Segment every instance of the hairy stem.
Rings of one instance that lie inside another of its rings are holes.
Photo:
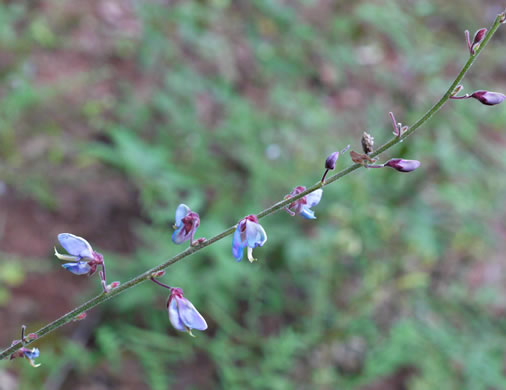
[[[98,295],[35,332],[38,339],[73,320],[78,315],[122,293],[151,278],[153,272],[160,271],[204,248],[232,234],[236,230],[236,224],[206,241],[190,247],[159,265],[135,277],[112,291]],[[497,16],[494,22],[477,50],[471,55],[454,81],[440,100],[433,106],[400,137],[394,137],[369,155],[375,157],[389,149],[409,136],[433,116],[449,99],[452,93],[462,80],[464,76],[501,24],[501,20],[505,18],[505,12]],[[257,214],[259,219],[274,213],[314,191],[336,181],[362,167],[360,164],[354,164],[332,176],[324,182],[320,181],[297,195],[278,202]],[[0,352],[0,360],[6,358],[24,345],[21,341]],[[34,340],[30,339],[26,341],[25,345],[29,344]]]

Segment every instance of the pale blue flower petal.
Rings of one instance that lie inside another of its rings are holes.
[[[191,212],[191,209],[187,206],[185,204],[181,204],[177,207],[175,217],[175,225],[178,227],[180,227],[182,223],[182,219],[189,213]]]
[[[202,316],[188,299],[184,298],[179,298],[175,297],[174,299],[177,299],[178,306],[180,319],[188,328],[193,329],[202,330],[206,330],[208,326],[205,320]]]
[[[33,348],[32,351],[25,350],[24,354],[28,359],[33,360],[39,357],[40,356],[40,352],[38,348]]]
[[[82,275],[86,274],[90,271],[90,267],[87,262],[83,261],[78,261],[80,262],[72,263],[66,263],[62,265],[62,267],[74,274],[78,275]]]
[[[58,239],[63,248],[71,255],[76,256],[80,258],[84,258],[93,259],[93,251],[91,246],[84,238],[68,233],[62,233],[58,235]]]
[[[183,224],[181,224],[181,226],[173,232],[172,237],[172,241],[176,244],[180,244],[189,239],[190,238],[190,234],[185,234],[186,232]]]
[[[241,234],[240,230],[241,226],[240,222],[237,227],[235,233],[234,231],[232,250],[233,256],[238,260],[236,261],[241,261],[243,254],[244,247],[246,246],[246,242],[241,241]]]
[[[246,221],[246,235],[247,245],[252,248],[256,248],[258,246],[263,246],[267,240],[267,236],[264,229],[260,224],[247,220]]]
[[[307,207],[303,207],[301,210],[300,215],[305,218],[308,219],[316,219],[316,218],[314,214],[313,210],[312,210]]]
[[[311,208],[317,205],[320,201],[322,197],[323,190],[322,189],[318,189],[307,195],[306,196],[306,206],[310,208]]]
[[[175,329],[181,331],[186,331],[185,325],[184,324],[181,319],[179,314],[178,305],[175,297],[173,297],[170,302],[168,309],[169,320]]]

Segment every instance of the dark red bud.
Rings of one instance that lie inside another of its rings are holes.
[[[474,54],[475,50],[477,47],[483,40],[486,34],[487,30],[486,28],[482,28],[476,32],[474,38],[473,37],[473,42],[471,46],[471,53]]]
[[[506,97],[505,95],[501,93],[482,90],[479,90],[474,92],[469,96],[478,100],[483,104],[488,105],[494,105],[502,103],[505,99]]]
[[[388,166],[400,172],[410,172],[415,170],[421,165],[419,161],[415,160],[393,159],[391,159],[383,165]]]

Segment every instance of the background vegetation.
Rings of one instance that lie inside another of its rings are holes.
[[[405,124],[412,124],[444,91],[468,57],[463,31],[487,27],[504,7],[501,1],[395,0],[336,2],[326,0],[92,1],[48,0],[41,2],[7,1],[0,4],[0,311],[1,346],[8,346],[24,322],[32,331],[101,290],[98,281],[65,273],[51,253],[58,233],[67,231],[87,238],[106,258],[110,280],[125,280],[182,250],[169,241],[175,208],[182,201],[201,214],[200,234],[208,237],[280,199],[296,185],[311,185],[321,177],[325,156],[349,143],[357,151],[362,132],[367,129],[380,144],[391,136],[390,110]],[[234,262],[229,238],[171,267],[163,281],[181,287],[209,322],[209,328],[194,339],[171,329],[165,309],[166,292],[153,285],[143,285],[92,311],[86,321],[75,323],[39,341],[41,368],[33,369],[23,360],[0,362],[0,389],[33,389],[34,382],[47,389],[357,389],[362,390],[505,389],[505,277],[506,113],[504,106],[486,107],[475,101],[454,101],[416,135],[383,157],[419,159],[423,167],[407,176],[390,170],[362,170],[325,189],[315,222],[279,213],[262,221],[269,236],[268,245],[256,251],[258,263]],[[465,79],[467,93],[478,88],[505,92],[505,31],[501,29]],[[339,168],[350,164],[347,156],[339,161]]]

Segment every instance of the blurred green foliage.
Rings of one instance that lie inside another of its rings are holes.
[[[201,214],[200,236],[210,237],[236,222],[242,216],[260,211],[300,185],[311,185],[321,177],[324,157],[349,143],[358,151],[361,133],[367,129],[380,145],[392,135],[387,113],[392,110],[404,124],[413,123],[445,90],[467,57],[463,33],[489,24],[501,6],[442,0],[329,2],[321,1],[233,1],[227,0],[159,2],[100,2],[92,23],[83,16],[86,7],[70,12],[69,1],[49,1],[47,10],[14,2],[0,5],[0,50],[12,53],[1,70],[0,151],[6,184],[53,210],[59,207],[57,188],[62,185],[79,187],[86,175],[121,177],[138,196],[139,219],[131,222],[141,245],[129,256],[106,252],[110,278],[125,280],[182,250],[169,241],[175,208],[182,201]],[[387,170],[362,170],[326,188],[314,222],[280,213],[261,221],[270,239],[265,247],[256,250],[257,263],[234,263],[228,238],[169,268],[164,282],[181,287],[211,326],[194,339],[171,330],[165,310],[164,290],[145,284],[105,305],[89,349],[60,338],[58,346],[44,345],[39,370],[19,364],[23,390],[57,371],[65,362],[74,361],[75,380],[83,381],[96,369],[117,380],[134,360],[148,389],[360,389],[375,382],[379,389],[474,389],[506,389],[504,299],[505,163],[504,107],[487,108],[473,101],[452,102],[413,137],[383,156],[421,159],[423,167],[408,176]],[[501,29],[465,80],[466,91],[485,89],[504,91],[504,33]],[[40,56],[52,57],[56,75],[43,75]],[[6,263],[1,265],[1,279],[19,275]],[[70,73],[68,55],[83,63]],[[350,163],[346,155],[338,163],[338,169]],[[399,384],[380,385],[390,378]]]

